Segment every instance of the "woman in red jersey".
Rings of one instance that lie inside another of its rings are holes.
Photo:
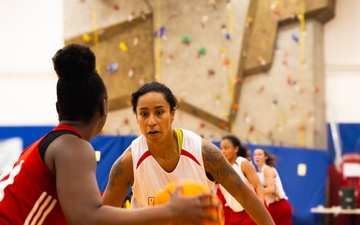
[[[132,211],[108,206],[103,206],[96,178],[96,160],[94,150],[90,143],[91,139],[99,134],[105,123],[108,111],[107,91],[103,81],[95,69],[95,55],[88,47],[75,44],[71,44],[57,51],[53,58],[54,68],[58,76],[56,109],[59,117],[59,124],[50,132],[28,147],[21,155],[11,171],[2,175],[0,179],[0,224],[5,225],[35,224],[40,225],[91,225],[106,224],[111,225],[120,224],[133,225],[168,224],[174,222],[185,222],[199,224],[202,219],[206,219],[217,224],[217,218],[212,218],[206,209],[219,207],[217,203],[210,202],[212,195],[200,195],[193,197],[180,197],[180,186],[167,205]]]

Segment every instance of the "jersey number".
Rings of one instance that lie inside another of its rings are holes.
[[[10,173],[6,174],[3,175],[5,176],[1,176],[0,179],[7,176],[8,174],[8,178],[4,180],[0,181],[0,203],[3,200],[4,196],[4,192],[6,187],[9,185],[13,184],[14,180],[14,179],[19,172],[20,172],[22,164],[25,161],[23,160],[11,170]]]

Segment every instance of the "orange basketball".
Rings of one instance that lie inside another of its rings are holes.
[[[182,189],[182,195],[185,196],[192,196],[203,193],[210,193],[210,189],[208,187],[198,183],[199,182],[191,181],[183,181],[182,183],[181,181]],[[164,189],[156,194],[154,201],[154,205],[160,205],[165,204],[169,201],[170,197],[170,196],[174,191],[178,185],[178,182],[173,182],[169,184],[168,184]],[[217,210],[212,209],[211,214],[215,216],[217,215],[220,219],[218,225],[224,225],[224,216],[223,209],[221,204],[219,204],[219,208],[215,209]],[[212,201],[216,201],[218,202],[220,201],[216,195],[214,193]],[[202,225],[206,225],[211,223],[203,220]],[[181,224],[184,225],[186,224]]]

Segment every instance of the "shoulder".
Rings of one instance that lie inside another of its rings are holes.
[[[140,136],[134,139],[131,143],[130,148],[129,146],[130,151],[136,155],[141,155],[143,151],[147,150],[147,143],[145,137],[142,135],[140,135]],[[134,150],[131,150],[132,149]]]
[[[128,147],[120,156],[117,160],[116,159],[115,165],[120,164],[124,164],[124,163],[128,164],[131,163],[132,165],[132,151],[131,147]]]
[[[74,135],[70,134],[64,134],[57,138],[51,142],[48,148],[47,153],[48,154],[50,153],[53,157],[57,158],[68,157],[75,158],[78,154],[81,159],[81,156],[85,157],[86,156],[92,156],[95,158],[94,150],[92,146],[89,142]]]
[[[249,161],[245,158],[240,156],[236,158],[238,159],[234,160],[239,164],[243,163],[245,161]]]
[[[202,139],[201,136],[192,131],[184,129],[177,129],[181,131],[184,137],[192,137],[200,139]]]
[[[276,174],[276,170],[273,170],[276,168],[266,165],[263,167],[263,170],[264,174],[269,175],[275,176]]]
[[[179,136],[178,135],[178,141],[179,139],[182,143],[182,146],[187,150],[192,150],[197,149],[196,151],[201,148],[202,139],[201,136],[200,136],[193,132],[188,130],[182,129],[175,129],[176,133],[181,136]],[[180,140],[179,138],[180,137]]]
[[[90,171],[96,171],[96,159],[94,150],[91,144],[87,141],[76,136],[72,135],[62,135],[54,140],[49,146],[45,158],[46,164],[50,170],[54,173],[56,177],[62,177],[58,179],[64,179],[64,177],[68,177],[69,180],[73,179],[74,180],[78,179],[79,175],[83,176],[88,175]],[[77,171],[77,173],[73,173],[73,171]]]
[[[133,165],[132,156],[132,152],[131,147],[128,147],[120,156],[114,163],[111,169],[111,173],[114,175],[119,176],[125,173],[123,172],[132,170]],[[125,174],[127,174],[126,172]]]
[[[145,136],[141,135],[137,137],[131,142],[131,145],[134,144],[138,143],[146,139],[143,137]]]
[[[243,158],[245,160],[241,160],[240,164],[241,168],[242,171],[247,172],[253,172],[253,170],[256,174],[256,171],[254,167],[247,159]]]
[[[205,139],[201,138],[202,152],[203,158],[206,160],[219,160],[225,158],[219,148],[213,143]]]
[[[203,149],[205,148],[209,150],[214,150],[218,151],[220,150],[215,144],[208,140],[200,137],[201,139]]]

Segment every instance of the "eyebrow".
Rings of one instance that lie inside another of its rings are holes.
[[[155,110],[156,109],[164,108],[166,106],[160,105],[159,106],[155,106]],[[139,110],[147,110],[150,108],[146,107],[143,107],[139,108]]]

